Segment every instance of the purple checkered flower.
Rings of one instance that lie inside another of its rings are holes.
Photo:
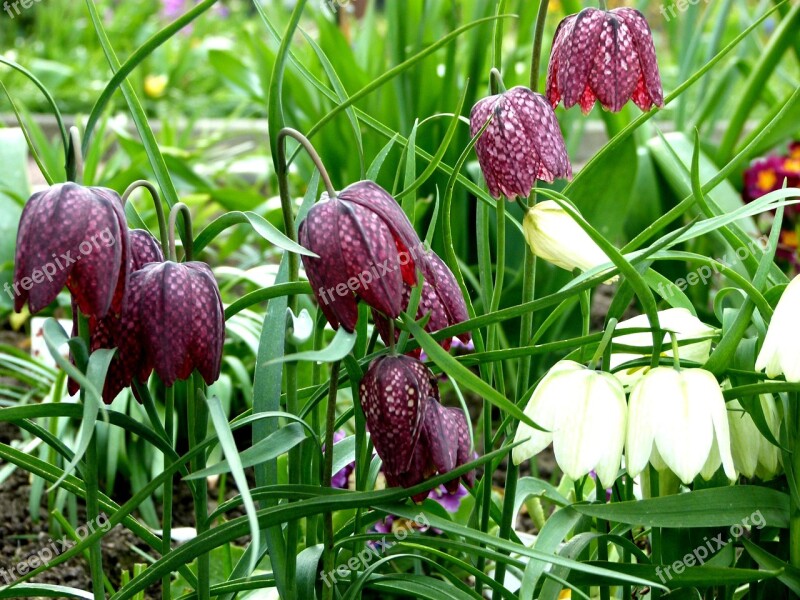
[[[568,16],[558,26],[553,43],[547,78],[547,98],[554,108],[563,99],[565,109],[579,103],[583,112],[588,113],[598,99],[606,110],[618,113],[630,99],[645,112],[655,106],[664,107],[663,92],[651,31],[642,13],[633,8],[617,8],[609,11],[587,8],[577,14]]]
[[[475,148],[490,194],[496,198],[504,195],[510,200],[517,196],[528,197],[537,179],[552,183],[557,178],[572,179],[572,170],[559,124],[551,106],[543,96],[521,86],[481,100],[472,108],[470,119],[470,135],[476,135],[488,120],[492,119],[477,142]]]

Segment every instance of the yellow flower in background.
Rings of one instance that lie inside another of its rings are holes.
[[[149,74],[145,77],[144,86],[144,93],[150,98],[156,99],[161,97],[164,95],[169,80],[167,76],[162,74],[158,75]]]

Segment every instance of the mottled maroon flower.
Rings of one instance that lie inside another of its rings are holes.
[[[537,179],[553,183],[555,178],[572,178],[572,170],[562,134],[555,114],[545,98],[527,88],[519,86],[498,95],[482,99],[472,109],[470,119],[470,129],[472,137],[477,134],[491,116],[491,121],[477,142],[475,148],[490,194],[495,197],[505,196],[510,199],[517,196],[528,197]]]
[[[430,313],[430,318],[425,325],[425,330],[432,333],[467,320],[468,314],[465,301],[454,275],[447,266],[435,252],[431,251],[422,256],[427,263],[434,278],[424,280],[416,317],[417,321]],[[388,345],[390,338],[389,320],[373,309],[373,316],[376,326],[384,343]],[[411,297],[412,287],[404,282],[402,293],[402,310],[406,312]],[[471,342],[471,334],[467,332],[460,335],[459,339],[465,343]],[[452,337],[439,341],[446,350],[450,348]],[[395,342],[399,337],[399,331],[395,331]]]
[[[132,318],[132,307],[128,302],[121,315],[110,313],[103,318],[89,317],[90,350],[118,348],[108,368],[102,396],[105,403],[111,403],[122,390],[130,385],[136,375],[142,381],[146,381],[152,371],[152,365],[145,359],[143,344],[136,325]],[[129,234],[129,272],[133,273],[141,269],[145,264],[165,261],[161,249],[155,238],[146,230],[131,230]],[[77,310],[73,301],[73,337],[78,335]],[[78,383],[70,378],[68,384],[69,391],[72,396],[80,389]]]
[[[383,470],[389,486],[411,487],[437,474],[444,474],[471,460],[469,426],[461,409],[443,407],[439,401],[438,387],[433,373],[418,360],[405,356],[384,356],[373,360],[360,385],[361,403],[374,447],[383,462]],[[457,491],[459,483],[458,478],[445,484],[451,494]],[[470,486],[474,481],[474,472],[470,472],[461,478]],[[418,502],[429,495],[427,491],[413,497]]]
[[[225,332],[224,311],[216,281],[208,265],[201,262],[178,263],[167,261],[146,264],[130,278],[130,322],[134,333],[140,337],[142,348],[142,368],[153,367],[166,386],[170,386],[178,379],[187,379],[196,368],[208,385],[219,378]]]
[[[420,268],[427,278],[431,274],[426,261],[418,259],[422,251],[422,244],[409,220],[392,196],[372,181],[362,181],[349,186],[333,199],[324,199],[313,207],[299,227],[299,241],[308,249],[317,254],[318,258],[302,256],[305,270],[321,309],[334,329],[341,326],[350,333],[355,329],[358,314],[357,303],[360,299],[390,318],[396,318],[402,310],[402,282],[412,285],[416,282],[416,266]]]
[[[81,311],[88,316],[104,317],[110,310],[119,313],[122,309],[128,276],[127,267],[128,242],[126,221],[121,200],[117,192],[104,188],[79,186],[73,183],[53,185],[48,190],[34,194],[26,204],[21,216],[17,235],[14,279],[15,309],[19,313],[27,300],[32,313],[37,313],[54,301],[66,284]]]
[[[650,28],[642,13],[632,8],[617,8],[609,11],[587,8],[577,14],[568,16],[559,24],[554,37],[547,77],[547,97],[554,108],[563,97],[565,109],[579,103],[583,112],[588,113],[598,99],[606,110],[617,112],[631,99],[645,112],[654,106],[663,107],[663,91]]]

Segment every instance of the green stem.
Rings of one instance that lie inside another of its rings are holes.
[[[171,552],[172,512],[173,498],[173,479],[171,476],[164,484],[162,508],[162,556],[165,556]],[[172,445],[173,439],[174,387],[168,387],[165,392],[165,429],[167,437],[167,441]],[[166,573],[162,580],[162,600],[170,600],[171,596],[171,573]],[[167,456],[165,455],[164,460],[167,465]]]
[[[86,515],[87,523],[93,526],[98,523],[98,518],[100,514],[99,503],[99,469],[97,449],[97,431],[96,426],[85,453],[85,466],[84,477],[86,488]],[[92,589],[95,600],[104,599],[102,552],[101,541],[99,539],[89,547],[89,561],[92,583]],[[88,319],[78,311],[77,317],[79,337],[89,346],[90,336]],[[70,131],[72,142],[75,148],[80,148],[79,138],[76,143],[77,130],[73,127]],[[85,389],[81,385],[80,398],[82,403],[86,401]]]
[[[789,550],[790,564],[796,568],[800,568],[800,507],[795,503],[795,494],[790,494]],[[794,418],[790,422],[793,427],[793,436],[794,446],[791,458],[791,468],[797,481],[800,476],[800,408],[797,403],[798,399],[797,393],[792,393],[790,398],[794,401],[789,404],[792,408]]]
[[[178,213],[182,213],[185,221],[185,230],[187,234],[184,244],[184,253],[186,261],[191,261],[193,257],[192,220],[190,209],[183,202],[178,202],[172,208],[169,213],[168,234],[168,248],[169,260],[177,261],[177,256],[175,244],[175,226]]]
[[[325,459],[322,486],[330,488],[332,479],[334,435],[336,411],[336,401],[338,389],[339,361],[332,363],[326,414],[326,426]],[[324,554],[323,558],[324,572],[327,575],[333,574],[335,565],[333,518],[333,513],[329,511],[324,514]],[[333,591],[333,586],[326,577],[323,584],[322,594],[323,600],[332,600],[334,596]]]
[[[128,186],[122,196],[123,205],[126,203],[133,191],[141,187],[146,188],[150,193],[156,213],[158,222],[160,240],[163,252],[166,257],[169,251],[169,239],[167,225],[160,195],[155,185],[146,180],[137,180]]]
[[[544,31],[544,27],[548,10],[549,0],[541,0],[538,11],[534,34],[531,65],[530,80],[530,89],[535,92],[538,92],[539,75],[541,64],[541,54]]]
[[[598,539],[598,559],[601,561],[608,561],[608,549],[607,542],[602,539]],[[602,503],[606,503],[606,491],[598,477],[595,478],[596,486],[596,501]],[[607,521],[598,518],[596,521],[596,528],[597,532],[603,534],[607,533],[607,529],[608,525]],[[601,600],[610,600],[610,591],[608,585],[600,587],[600,596]]]
[[[288,165],[286,153],[286,138],[293,138],[305,149],[319,171],[330,200],[336,198],[336,194],[326,169],[314,147],[304,135],[291,128],[282,128],[277,135],[277,175],[285,233],[292,241],[296,241],[296,232],[293,203],[290,194],[288,180]],[[286,407],[289,414],[300,414],[300,409],[297,390],[297,362],[290,362],[285,365],[286,383]],[[287,525],[287,558],[285,580],[291,583],[295,578],[298,532],[298,521],[290,521]],[[288,459],[289,467],[289,475],[288,479],[290,484],[300,484],[302,477],[302,447],[296,447],[289,451]],[[288,253],[288,284],[299,280],[299,257],[294,253]],[[297,296],[289,296],[287,306],[293,315],[297,313]],[[293,343],[286,341],[286,353],[292,353],[296,350]]]
[[[507,90],[500,72],[497,68],[492,68],[490,72],[490,89],[493,94],[500,93],[505,93]],[[500,200],[504,200],[502,196]]]
[[[86,514],[87,522],[92,525],[96,524],[100,515],[99,502],[98,461],[96,433],[96,428],[85,453],[86,467],[84,476],[87,494],[86,499]],[[89,550],[90,558],[90,567],[92,582],[92,589],[95,600],[105,599],[103,580],[102,548],[99,540],[91,545]]]
[[[81,140],[79,132],[76,126],[72,126],[69,130],[69,146],[67,170],[67,179],[78,184],[82,184],[84,167],[83,156],[81,152]]]
[[[193,373],[186,382],[188,414],[188,431],[190,448],[198,447],[206,438],[208,417],[207,408],[203,400],[198,400],[195,388],[195,378]],[[197,534],[200,535],[208,530],[208,488],[206,480],[200,480],[197,485],[194,497],[195,523]],[[210,600],[210,553],[206,552],[197,558],[197,570],[198,586],[196,591],[198,600]],[[192,459],[191,464],[193,473],[206,468],[206,454],[205,450]]]
[[[589,364],[589,369],[594,370],[601,357],[603,356],[610,344],[618,321],[614,318],[610,318],[608,322],[603,336],[594,355],[593,356]],[[604,368],[608,369],[608,361],[604,361]]]

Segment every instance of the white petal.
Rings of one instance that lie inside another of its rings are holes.
[[[772,378],[782,373],[786,376],[787,381],[800,382],[800,313],[796,308],[800,302],[800,276],[793,279],[784,291],[775,309],[762,347],[756,361],[756,370],[765,369],[768,376]]]
[[[605,468],[601,482],[613,482],[619,468],[624,440],[626,407],[623,388],[614,377],[608,374],[586,370],[570,375],[570,385],[563,385],[566,378],[561,380],[564,400],[554,435],[554,449],[557,463],[570,478],[577,479],[587,474],[602,462]],[[609,477],[608,472],[613,469],[613,473]]]
[[[524,411],[529,418],[548,431],[542,431],[535,429],[524,423],[519,423],[514,440],[514,444],[528,438],[530,439],[512,450],[512,461],[517,465],[545,449],[553,440],[552,431],[556,422],[556,415],[561,408],[562,400],[562,395],[559,389],[559,384],[553,385],[554,381],[560,379],[563,375],[583,369],[583,366],[571,361],[560,361],[547,372],[534,391]]]
[[[744,410],[738,400],[734,400],[728,403],[727,419],[729,423],[731,438],[731,451],[735,469],[749,479],[753,476],[757,467],[761,435],[751,417]]]
[[[709,380],[702,374],[707,374],[712,378],[714,390],[720,395],[719,386],[711,374],[700,369],[686,369],[679,371],[666,367],[653,370],[649,376],[659,371],[659,378],[653,378],[654,388],[652,392],[658,399],[658,424],[656,430],[655,443],[664,461],[683,483],[688,485],[702,469],[708,457],[714,437],[714,431],[708,406],[698,396],[709,391]]]
[[[633,388],[630,395],[628,410],[628,417],[626,441],[626,469],[632,477],[637,476],[647,466],[653,448],[656,422],[653,412],[655,406],[654,397],[650,392],[650,384],[648,380],[653,371],[649,371]]]

